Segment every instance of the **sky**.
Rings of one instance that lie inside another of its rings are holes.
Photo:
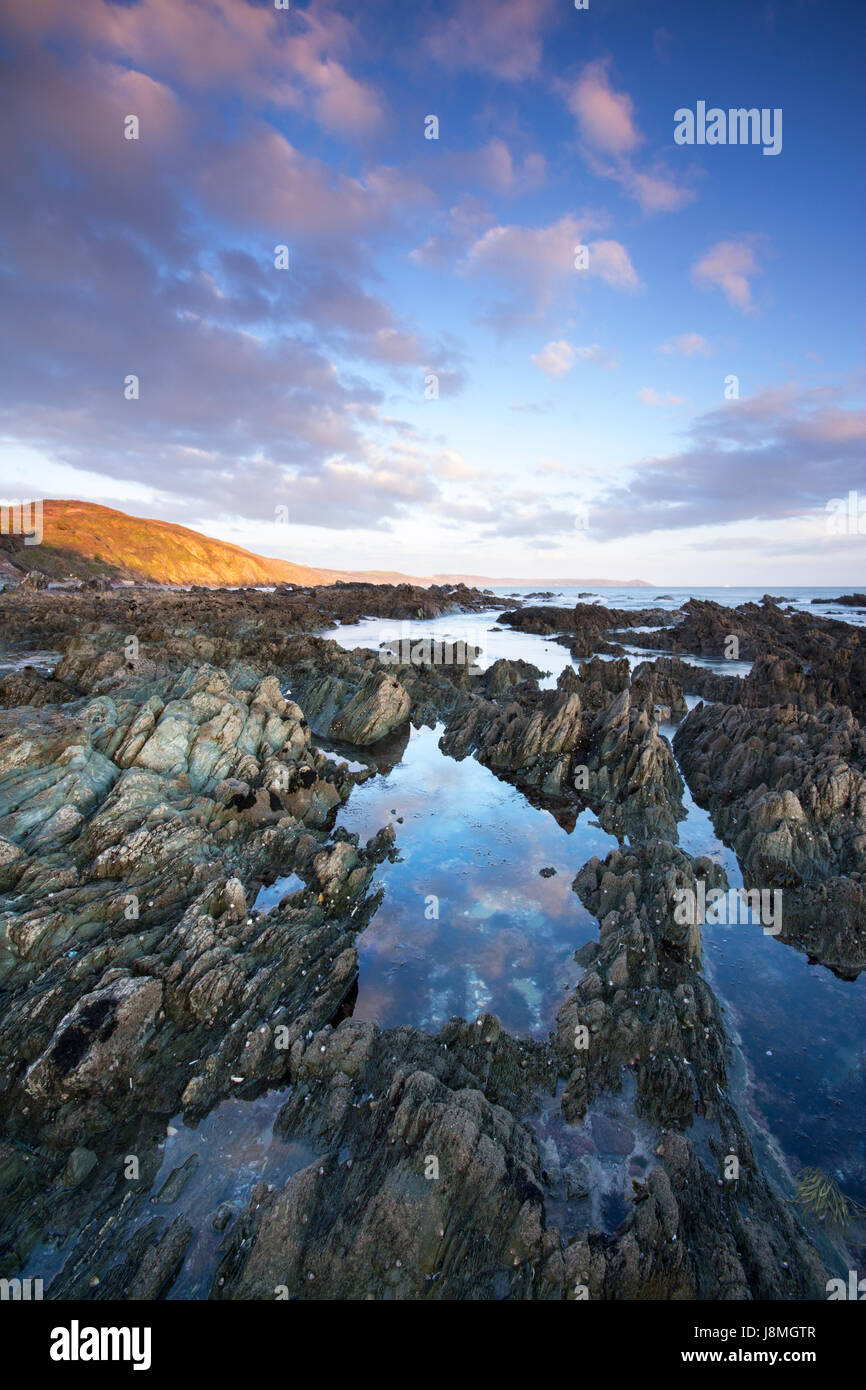
[[[722,6],[670,0],[442,0],[344,2],[248,0],[0,0],[0,178],[0,498],[75,497],[194,528],[258,552],[312,565],[506,577],[644,579],[659,585],[866,585],[866,496],[863,305],[864,8],[858,0],[733,0]],[[776,111],[777,154],[758,143],[677,143],[677,111],[705,109]]]

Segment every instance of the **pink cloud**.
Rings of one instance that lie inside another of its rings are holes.
[[[670,212],[676,211],[694,200],[695,194],[693,190],[678,184],[673,177],[663,172],[645,173],[625,168],[618,176],[626,189],[639,205],[642,211],[649,213]]]
[[[565,340],[550,341],[539,353],[532,355],[531,360],[542,371],[554,378],[558,378],[566,374],[574,365],[576,358],[573,346]]]
[[[14,33],[39,41],[76,35],[91,52],[131,63],[170,82],[178,81],[199,91],[218,90],[229,85],[245,95],[311,113],[326,128],[342,135],[363,135],[381,125],[385,115],[383,99],[372,87],[353,78],[339,59],[348,56],[359,39],[351,21],[314,3],[307,9],[277,11],[271,6],[251,6],[240,0],[141,0],[133,5],[119,5],[100,0],[78,0],[71,6],[64,0],[10,0],[5,18]]]
[[[473,195],[464,195],[449,210],[447,225],[441,233],[430,236],[421,244],[410,251],[408,259],[415,265],[431,268],[451,267],[487,230],[496,225],[496,218],[489,208]]]
[[[546,170],[546,161],[541,153],[529,153],[521,163],[516,163],[506,142],[498,137],[494,137],[473,156],[469,157],[477,167],[477,176],[499,192],[510,193],[539,187],[544,181]]]
[[[539,72],[542,55],[542,34],[555,10],[554,0],[460,0],[455,15],[445,22],[439,22],[427,35],[426,46],[431,55],[444,66],[453,69],[474,69],[489,72],[505,80],[518,81],[535,76]]]
[[[692,266],[692,279],[697,286],[704,289],[715,287],[721,289],[730,304],[745,313],[753,312],[753,305],[750,278],[761,273],[756,256],[757,237],[717,242]]]
[[[622,156],[633,150],[644,140],[633,120],[634,105],[629,94],[614,92],[608,77],[608,60],[597,60],[586,65],[568,99],[569,108],[577,119],[581,135],[590,146],[606,154]]]
[[[866,410],[860,409],[856,410],[837,407],[830,407],[816,410],[813,416],[802,421],[792,430],[800,439],[831,443],[851,443],[859,441],[866,443]]]
[[[586,160],[596,175],[617,181],[646,214],[674,212],[694,200],[694,190],[678,182],[657,160],[650,169],[638,169],[631,159],[645,138],[636,124],[633,101],[628,93],[615,91],[609,79],[609,58],[586,64],[573,88],[562,90],[570,110],[576,118]]]
[[[609,368],[619,365],[609,358],[599,344],[594,344],[576,347],[565,340],[550,341],[539,353],[531,355],[532,362],[541,370],[551,377],[556,378],[563,376],[579,362],[589,362]]]
[[[640,281],[624,246],[613,240],[587,241],[588,235],[599,223],[597,218],[567,215],[554,223],[541,227],[499,224],[489,228],[470,246],[461,268],[463,274],[483,276],[506,285],[510,296],[508,304],[495,307],[488,317],[501,328],[511,328],[521,319],[542,317],[566,293],[573,292],[588,278],[596,278],[621,291],[638,289]],[[588,263],[584,269],[575,266],[576,252],[579,246],[588,246]]]
[[[374,168],[362,179],[334,173],[328,165],[304,155],[269,125],[258,123],[249,126],[234,144],[217,147],[197,172],[195,185],[208,207],[226,221],[246,227],[252,221],[272,234],[277,242],[290,244],[341,245],[343,257],[358,264],[366,254],[359,237],[394,226],[415,208],[429,207],[432,196],[419,179],[385,167]]]
[[[588,233],[599,224],[597,217],[587,216],[579,220],[570,214],[547,226],[496,225],[489,228],[471,244],[459,269],[462,274],[481,277],[506,289],[506,298],[488,303],[483,319],[499,332],[508,332],[525,323],[541,319],[556,306],[561,309],[564,296],[569,297],[584,287],[588,279],[597,279],[622,292],[639,288],[640,281],[624,246],[613,240],[587,241]],[[588,260],[585,266],[576,254],[581,247],[588,247]]]
[[[589,247],[589,272],[598,276],[613,288],[624,290],[638,289],[640,283],[639,278],[625,248],[621,243],[611,240],[593,241]]]
[[[516,195],[540,188],[546,180],[547,164],[544,155],[536,151],[530,151],[521,158],[514,155],[506,140],[497,135],[478,148],[467,150],[454,150],[444,149],[431,170],[431,181],[435,178],[438,186],[453,184],[463,187],[482,187],[501,194]]]
[[[662,396],[652,388],[644,387],[638,393],[638,398],[645,404],[652,406],[677,406],[685,403],[685,398],[676,395],[669,392]]]
[[[567,214],[556,222],[543,227],[530,227],[515,225],[497,225],[490,228],[469,248],[466,268],[471,271],[484,270],[506,277],[515,276],[536,287],[540,287],[551,279],[574,273],[574,248],[583,243],[588,225]]]
[[[695,332],[680,334],[671,341],[662,345],[659,349],[662,353],[680,355],[685,357],[704,356],[710,356],[712,350],[708,341],[701,335]]]

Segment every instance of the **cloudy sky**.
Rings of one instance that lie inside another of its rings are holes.
[[[2,206],[0,210],[0,490],[6,498],[75,496],[193,527],[264,553],[320,565],[521,576],[639,576],[659,584],[860,584],[866,579],[866,540],[853,520],[828,527],[827,503],[856,491],[866,519],[862,247],[863,17],[848,0],[735,0],[716,6],[685,0],[593,0],[581,11],[568,0],[294,0],[288,10],[260,0],[0,0]],[[706,106],[782,109],[782,152],[765,156],[760,145],[676,145],[674,112]],[[124,398],[129,375],[139,378],[139,399]]]

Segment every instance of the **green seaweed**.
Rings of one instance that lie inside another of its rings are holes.
[[[856,1219],[866,1216],[866,1209],[844,1193],[832,1177],[818,1168],[808,1167],[803,1169],[797,1180],[797,1189],[793,1202],[802,1208],[808,1218],[832,1228],[846,1228]]]

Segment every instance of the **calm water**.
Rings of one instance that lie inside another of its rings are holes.
[[[318,1157],[307,1143],[279,1138],[273,1132],[274,1119],[285,1100],[285,1092],[271,1091],[251,1100],[225,1099],[195,1126],[184,1126],[181,1115],[166,1124],[165,1138],[158,1146],[162,1157],[156,1177],[129,1226],[128,1236],[154,1218],[162,1218],[166,1226],[180,1214],[188,1218],[195,1232],[185,1254],[183,1265],[167,1295],[171,1299],[205,1299],[220,1258],[224,1233],[214,1227],[214,1218],[221,1204],[231,1205],[235,1216],[245,1209],[252,1188],[261,1180],[281,1187]],[[42,1277],[48,1287],[76,1246],[73,1235],[58,1246],[48,1238],[34,1247],[26,1262],[22,1277]],[[171,1174],[193,1157],[199,1161],[177,1196],[171,1201],[160,1196]]]
[[[360,977],[356,1016],[388,1026],[407,1023],[435,1031],[453,1015],[470,1018],[488,1008],[514,1033],[547,1036],[566,988],[580,977],[573,951],[596,934],[597,924],[570,889],[575,872],[593,855],[605,856],[617,843],[585,812],[570,833],[548,812],[531,806],[521,793],[470,757],[458,763],[439,752],[440,727],[412,730],[401,760],[388,775],[357,786],[337,822],[360,835],[362,842],[389,821],[395,821],[400,861],[381,865],[376,879],[385,886],[385,900],[359,941]],[[541,877],[541,869],[556,869],[555,875]]]
[[[866,591],[866,581],[855,586],[811,587],[792,587],[776,590],[757,587],[740,588],[730,586],[700,589],[696,588],[602,587],[593,590],[590,597],[578,598],[580,592],[589,592],[570,587],[550,590],[552,598],[532,599],[532,603],[572,606],[578,602],[598,602],[608,607],[624,609],[649,608],[677,609],[691,597],[733,607],[749,602],[759,603],[767,592],[780,601],[783,608],[790,604],[797,610],[838,617],[856,625],[866,624],[866,613],[833,604],[813,605],[811,601],[816,598],[831,599],[847,593]],[[525,587],[520,589],[497,588],[492,591],[498,596],[516,596],[523,598],[540,590]]]
[[[359,1016],[434,1028],[453,1012],[468,1017],[484,1007],[498,1014],[512,1032],[542,1034],[551,1026],[566,986],[579,976],[569,955],[598,929],[569,887],[576,872],[593,853],[603,857],[615,843],[585,814],[569,836],[549,812],[532,807],[521,794],[470,758],[458,764],[438,751],[438,731],[413,731],[401,760],[386,774],[357,788],[341,816],[342,823],[366,836],[395,816],[402,864],[382,866],[385,901],[360,942]],[[740,1052],[731,1083],[753,1124],[759,1148],[786,1163],[793,1173],[812,1163],[833,1174],[848,1194],[866,1203],[866,975],[847,983],[764,931],[758,922],[734,925],[706,923],[704,970],[723,1006],[729,1031]],[[495,612],[396,625],[373,619],[327,633],[345,646],[372,646],[397,635],[487,638],[486,659],[523,657],[551,673],[547,685],[573,660],[563,646],[530,634],[489,632]],[[678,826],[681,846],[692,854],[711,854],[725,864],[731,887],[743,886],[735,855],[717,838],[710,819],[686,792],[687,819]],[[732,605],[762,595],[757,591],[725,591],[696,596],[730,595]],[[749,663],[702,661],[711,668],[744,674]],[[439,897],[439,920],[425,918],[425,897]],[[618,605],[630,591],[645,605],[648,590],[614,591]],[[556,877],[540,878],[538,870],[556,866]],[[664,725],[661,732],[670,739],[675,726]]]
[[[381,644],[406,639],[413,643],[426,637],[441,642],[466,641],[481,650],[475,663],[482,671],[499,659],[523,660],[531,663],[544,673],[540,688],[554,688],[561,672],[567,667],[577,668],[583,658],[573,658],[567,648],[550,638],[500,627],[496,619],[504,609],[498,607],[478,613],[450,615],[431,620],[400,620],[372,618],[321,632],[348,650],[360,646],[377,650]],[[749,661],[716,660],[697,656],[688,658],[693,664],[715,670],[723,674],[745,676],[752,669]],[[631,668],[653,658],[654,651],[622,642]],[[614,660],[612,656],[600,654],[602,660]],[[634,631],[646,631],[647,627],[636,627]]]
[[[13,646],[9,646],[0,655],[0,678],[12,672],[21,670],[27,666],[31,666],[43,675],[49,675],[54,669],[60,659],[60,653],[53,651],[45,650],[23,649],[17,652]]]
[[[708,920],[704,927],[704,971],[723,1007],[729,1032],[742,1049],[747,1068],[746,1100],[756,1117],[777,1140],[794,1171],[814,1164],[833,1174],[849,1195],[866,1204],[866,972],[853,982],[841,980],[823,966],[810,964],[806,955],[766,933],[759,923],[721,924]],[[695,805],[687,789],[683,802],[689,817],[679,825],[680,843],[691,855],[708,854],[725,865],[731,888],[744,884],[735,855],[717,836],[708,813]],[[671,738],[675,727],[667,724],[662,730]]]
[[[268,912],[279,904],[282,899],[300,889],[304,889],[305,883],[295,872],[276,878],[273,883],[261,887],[249,908],[255,908],[263,914]]]

